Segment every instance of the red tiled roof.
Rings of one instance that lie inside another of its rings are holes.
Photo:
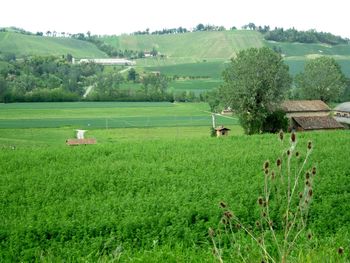
[[[328,129],[340,129],[344,128],[344,126],[337,122],[334,118],[326,116],[315,116],[311,117],[293,117],[292,119],[305,130],[309,130]]]
[[[227,130],[225,131],[230,131],[230,129],[222,126],[220,126],[214,129],[217,131],[222,131]]]

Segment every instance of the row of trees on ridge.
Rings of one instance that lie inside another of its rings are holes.
[[[257,26],[253,23],[249,23],[241,27],[244,29],[254,30],[263,34],[265,39],[278,42],[288,42],[311,43],[323,43],[332,45],[343,44],[349,44],[349,39],[340,37],[327,32],[319,32],[313,29],[305,31],[301,31],[294,28],[285,29],[281,27],[276,27],[273,29],[266,25],[264,26]]]

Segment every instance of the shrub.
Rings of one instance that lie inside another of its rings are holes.
[[[263,123],[262,128],[263,132],[275,133],[279,131],[280,130],[287,131],[288,127],[288,118],[286,117],[286,113],[282,110],[276,110],[275,112],[269,113]]]

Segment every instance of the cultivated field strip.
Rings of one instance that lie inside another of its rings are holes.
[[[211,127],[211,116],[208,110],[208,105],[204,103],[167,103],[121,102],[68,102],[66,103],[24,103],[0,104],[0,129],[13,128],[39,128],[68,127],[86,129],[117,128],[167,127],[204,126]],[[238,121],[236,118],[232,119],[223,118],[218,115],[217,122],[218,125],[237,125]]]
[[[113,118],[52,118],[30,119],[0,119],[0,128],[34,128],[73,127],[85,129],[117,128],[163,127],[190,126],[206,126],[210,127],[211,123],[211,116],[173,116],[151,116],[133,117],[133,116]],[[217,119],[220,124],[225,125],[238,125],[238,119],[230,119],[219,117]]]

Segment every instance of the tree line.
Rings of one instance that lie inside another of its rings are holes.
[[[171,28],[169,29],[165,28],[161,30],[156,30],[151,32],[149,28],[143,31],[136,31],[131,34],[133,35],[155,35],[174,34],[180,34],[189,32],[208,31],[224,31],[227,29],[223,26],[219,26],[207,24],[205,25],[201,23],[198,24],[198,25],[191,29],[183,28],[185,27]],[[232,27],[232,29],[237,29],[234,27]]]
[[[282,28],[274,28],[276,29],[266,32],[264,36],[266,40],[270,40],[280,42],[288,42],[311,43],[322,43],[332,45],[345,44],[349,44],[349,39],[345,39],[339,36],[336,36],[330,33],[322,32],[317,32],[316,30],[300,31],[293,28],[285,30]]]
[[[179,92],[169,89],[169,83],[174,79],[158,72],[137,72],[133,67],[129,70],[126,76],[119,73],[119,69],[115,68],[109,68],[108,70],[102,65],[91,63],[71,64],[72,58],[70,54],[61,57],[49,56],[35,56],[17,60],[14,54],[0,54],[0,102],[10,103],[13,102],[40,102],[63,101],[78,101],[82,100],[93,101],[192,101],[200,99],[192,92]],[[87,87],[92,88],[90,93],[86,94]]]
[[[281,27],[276,27],[273,29],[270,28],[270,26],[257,26],[253,23],[249,23],[241,27],[244,29],[255,30],[263,34],[265,39],[278,42],[288,42],[311,43],[322,43],[332,45],[345,44],[349,44],[349,39],[340,37],[327,32],[319,32],[313,29],[305,31],[299,31],[294,28],[285,29]]]
[[[102,71],[102,66],[94,64],[84,64],[74,65],[68,61],[70,56],[57,57],[51,56],[42,57],[38,56],[29,57],[19,60],[13,59],[9,60],[7,56],[0,54],[0,102],[44,101],[73,101],[78,100],[84,94],[84,87],[90,77]]]

